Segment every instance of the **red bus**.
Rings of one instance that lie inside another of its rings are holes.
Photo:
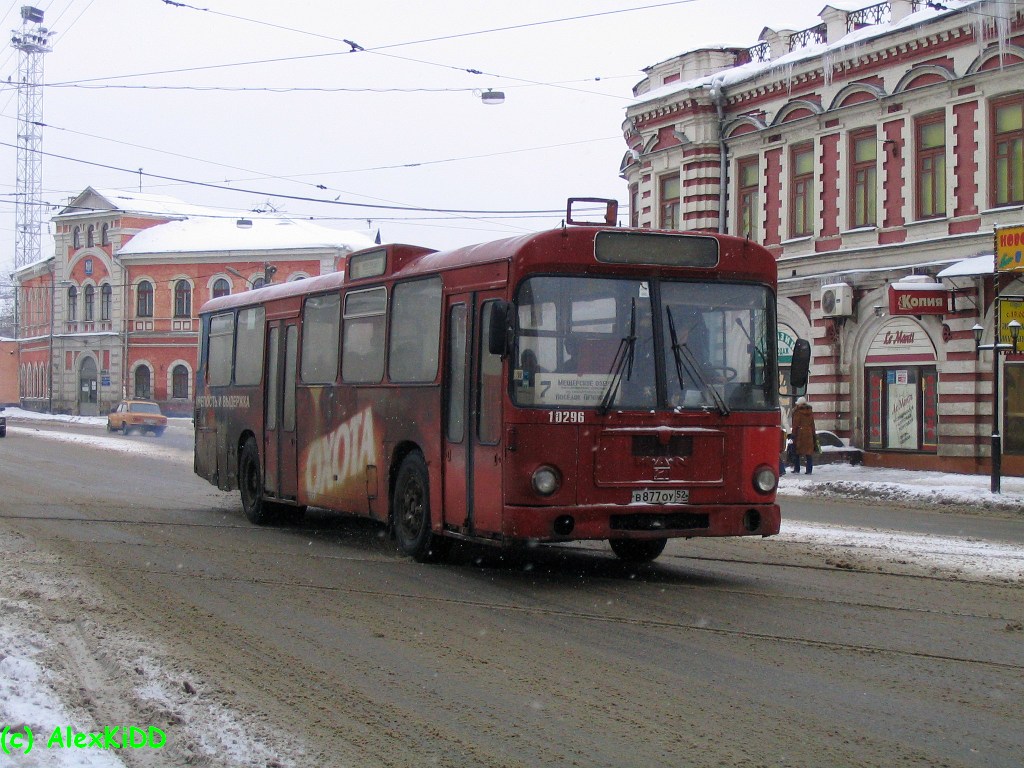
[[[442,252],[406,245],[386,245],[352,254],[341,272],[213,299],[200,308],[202,330],[195,413],[195,472],[223,490],[239,489],[246,517],[259,525],[303,512],[307,505],[371,517],[389,526],[401,551],[422,562],[441,558],[454,538],[496,544],[603,539],[624,560],[642,562],[656,559],[670,537],[772,535],[780,530],[780,511],[775,501],[780,451],[779,375],[776,350],[776,263],[769,252],[751,241],[729,236],[616,228],[614,201],[609,201],[606,223],[575,224],[571,200],[566,226],[549,231]],[[804,382],[810,345],[802,341],[793,363],[793,384]]]

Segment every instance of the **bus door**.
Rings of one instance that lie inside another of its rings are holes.
[[[502,362],[499,356],[490,354],[487,349],[490,306],[498,297],[496,292],[453,295],[447,305],[446,372],[443,471],[444,523],[474,533],[500,533],[502,522]]]
[[[266,492],[273,497],[292,500],[297,499],[297,452],[295,402],[295,388],[297,364],[297,326],[294,320],[271,322],[269,329],[267,352],[267,368],[264,431],[264,455],[265,459],[264,482]]]

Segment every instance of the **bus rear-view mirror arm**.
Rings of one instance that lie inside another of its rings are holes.
[[[489,322],[488,351],[492,354],[498,355],[503,359],[508,356],[511,352],[515,329],[514,318],[514,307],[511,303],[503,301],[495,301],[491,306]]]

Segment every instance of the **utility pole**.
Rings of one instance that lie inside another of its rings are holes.
[[[41,199],[42,181],[42,158],[41,151],[42,129],[42,97],[43,55],[51,50],[50,41],[53,32],[42,26],[44,11],[30,6],[21,6],[22,25],[20,30],[13,30],[11,46],[19,51],[17,160],[15,270],[38,261],[41,255],[40,241],[43,207]]]

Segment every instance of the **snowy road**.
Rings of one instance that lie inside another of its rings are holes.
[[[781,536],[766,540],[674,541],[655,567],[630,570],[597,543],[542,549],[509,560],[466,547],[445,567],[425,567],[400,557],[372,524],[312,512],[305,525],[283,529],[256,529],[243,521],[235,494],[223,494],[192,477],[189,453],[152,438],[97,434],[53,436],[15,423],[0,448],[0,600],[0,725],[31,730],[45,743],[61,724],[89,734],[117,725],[160,728],[168,742],[157,750],[37,749],[29,755],[0,758],[0,766],[364,766],[891,765],[1011,766],[1024,749],[1017,708],[1024,695],[1024,581],[1019,546],[787,521]],[[803,477],[789,479],[791,498],[815,498]]]

